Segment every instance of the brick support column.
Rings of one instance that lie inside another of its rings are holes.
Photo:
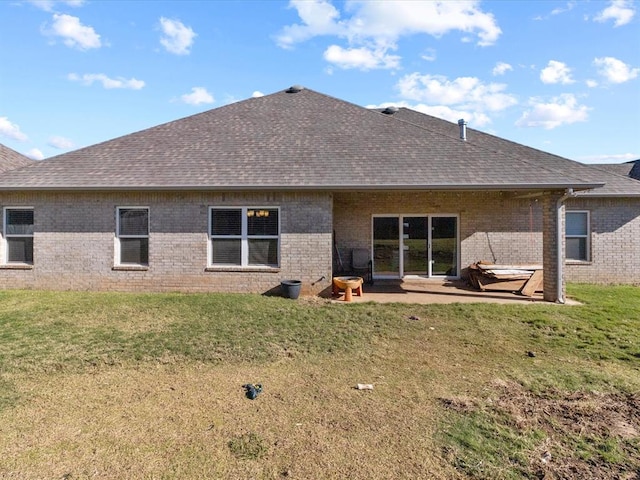
[[[561,280],[562,290],[562,294],[561,299],[558,295],[558,269],[563,266],[558,264],[558,247],[562,249],[561,253],[562,265],[564,262],[565,255],[564,248],[565,248],[564,207],[563,203],[558,210],[557,202],[563,195],[563,193],[549,195],[543,199],[543,262],[544,278],[543,283],[544,299],[551,302],[557,302],[565,297],[564,273]],[[558,233],[560,233],[561,244],[558,246]],[[559,210],[562,215],[557,215]]]

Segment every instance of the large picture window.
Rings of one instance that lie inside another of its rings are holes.
[[[117,243],[116,262],[120,265],[148,266],[149,242],[149,209],[146,207],[117,207]]]
[[[34,212],[32,208],[10,208],[8,207],[4,209],[4,223],[3,228],[5,244],[5,262],[8,264],[33,264],[33,245],[34,223]]]
[[[589,240],[590,234],[590,220],[588,211],[567,211],[565,215],[566,223],[565,229],[566,249],[566,260],[571,261],[590,261],[590,256],[589,252],[590,250]]]
[[[279,263],[279,209],[272,207],[238,207],[228,208],[210,207],[210,238],[211,246],[210,265],[215,266],[233,266],[244,267],[259,266],[277,267]]]

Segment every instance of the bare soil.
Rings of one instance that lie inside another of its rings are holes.
[[[549,391],[542,394],[532,393],[517,383],[497,380],[492,383],[494,394],[482,402],[466,397],[442,399],[443,405],[464,415],[482,409],[489,410],[502,415],[508,419],[509,426],[523,433],[535,430],[545,432],[545,441],[530,455],[530,470],[535,477],[541,479],[620,480],[640,480],[640,472],[637,468],[640,463],[640,394],[585,392],[571,392]],[[625,449],[618,454],[627,459],[620,462],[611,462],[601,455],[587,455],[578,451],[575,446],[567,443],[567,439],[572,439],[577,443],[604,443],[613,438]]]

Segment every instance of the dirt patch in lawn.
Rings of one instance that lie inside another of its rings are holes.
[[[635,480],[640,478],[640,395],[635,393],[568,392],[552,391],[533,393],[516,382],[494,381],[491,386],[493,394],[482,401],[465,397],[447,398],[441,400],[445,407],[464,416],[482,415],[489,421],[512,432],[515,437],[528,437],[534,439],[522,453],[528,464],[518,470],[529,478],[552,479],[614,479]]]

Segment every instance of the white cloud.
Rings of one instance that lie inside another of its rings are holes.
[[[254,91],[251,97],[254,98],[258,98],[264,96],[264,95],[265,94],[260,91]]]
[[[452,31],[460,31],[466,34],[477,35],[479,45],[485,46],[494,44],[502,32],[498,26],[492,14],[483,12],[479,9],[480,1],[456,2],[442,2],[403,0],[391,2],[373,2],[366,0],[360,0],[352,3],[357,11],[349,23],[350,33],[364,37],[385,38],[395,41],[402,36],[417,34],[426,34],[436,37],[440,37]]]
[[[597,81],[592,79],[587,79],[585,83],[586,83],[587,87],[592,88],[594,88],[598,86],[599,85]]]
[[[183,102],[190,105],[210,104],[214,103],[214,97],[203,87],[192,87],[192,92],[189,94],[185,94],[180,97]]]
[[[59,136],[51,136],[48,141],[48,145],[57,149],[68,150],[74,147],[74,143],[69,139]]]
[[[537,98],[530,99],[529,104],[532,108],[524,113],[515,123],[517,127],[541,127],[545,129],[552,129],[564,125],[586,121],[588,117],[588,107],[584,105],[579,105],[575,96],[571,94],[563,94],[546,103],[542,100]]]
[[[498,62],[495,66],[492,71],[492,74],[495,76],[503,75],[504,74],[508,71],[512,71],[513,67],[509,64],[504,62]]]
[[[62,0],[58,1],[52,0],[28,0],[28,4],[29,3],[40,9],[48,12],[52,12],[56,4],[61,4],[65,6],[74,7],[78,7],[82,6],[85,2],[85,0]]]
[[[37,148],[33,148],[26,153],[26,156],[34,160],[42,160],[45,158],[43,153],[38,149]]]
[[[163,35],[160,40],[160,42],[168,52],[179,55],[189,55],[191,46],[193,45],[194,39],[197,35],[191,28],[186,26],[178,20],[173,20],[162,17],[160,19],[160,24]]]
[[[572,10],[576,5],[576,1],[567,2],[565,6],[558,7],[553,9],[549,15],[538,15],[532,19],[539,21],[548,20],[552,16],[559,15]]]
[[[452,81],[443,76],[414,73],[401,77],[396,86],[399,90],[402,97],[407,99],[434,105],[454,106],[458,109],[483,113],[487,111],[500,111],[516,104],[517,100],[514,96],[503,92],[507,85],[496,83],[483,84],[477,77],[459,77]]]
[[[437,59],[436,50],[432,48],[426,48],[425,53],[421,55],[421,58],[426,61],[434,61]]]
[[[400,57],[396,55],[388,55],[385,48],[374,49],[370,49],[366,47],[354,48],[349,48],[345,49],[336,45],[331,45],[324,53],[324,59],[328,62],[333,64],[343,69],[350,69],[355,68],[366,71],[373,69],[395,69],[399,68]]]
[[[22,142],[28,140],[28,136],[21,131],[19,126],[9,121],[8,117],[0,117],[0,135],[15,140]]]
[[[601,23],[610,20],[614,20],[614,27],[618,27],[629,23],[635,15],[635,10],[631,1],[623,0],[612,0],[607,8],[606,8],[594,17],[594,21],[601,22]]]
[[[612,154],[593,155],[589,156],[578,157],[577,160],[584,163],[606,163],[613,164],[624,163],[630,161],[637,160],[640,156],[640,152],[636,153]]]
[[[79,18],[65,14],[53,14],[53,22],[50,28],[43,29],[43,33],[50,36],[61,37],[65,45],[71,48],[76,48],[80,50],[86,50],[94,48],[100,48],[102,44],[100,37],[92,27],[81,24]]]
[[[553,60],[550,60],[547,67],[541,70],[540,77],[541,81],[546,84],[570,84],[575,82],[571,77],[571,70],[565,63]]]
[[[96,82],[102,83],[102,86],[106,89],[126,89],[139,90],[145,86],[145,81],[134,79],[136,78],[127,79],[120,77],[113,79],[104,74],[85,74],[81,76],[74,73],[70,73],[67,78],[72,81],[76,81],[86,86],[89,86]]]
[[[575,1],[571,1],[567,3],[565,7],[560,7],[556,8],[551,11],[551,15],[557,15],[570,11],[575,7],[576,3]]]
[[[477,128],[478,127],[489,125],[491,122],[490,118],[484,113],[461,110],[454,109],[444,106],[431,106],[422,104],[418,104],[408,108],[430,115],[456,123],[459,119],[463,118],[470,125]]]
[[[341,22],[337,21],[340,15],[337,9],[330,2],[323,0],[314,0],[310,1],[298,0],[291,0],[289,4],[289,8],[295,8],[303,24],[296,24],[284,27],[281,33],[276,37],[276,41],[279,46],[283,48],[290,48],[296,43],[302,42],[316,36],[325,35],[343,35],[346,31],[345,25]]]
[[[637,77],[640,70],[640,68],[632,68],[620,60],[613,57],[603,57],[599,58],[595,58],[593,63],[598,69],[598,73],[607,79],[610,83],[624,83]]]
[[[313,37],[329,35],[345,39],[349,45],[344,47],[335,47],[329,53],[325,52],[325,59],[338,58],[338,66],[353,65],[346,68],[356,68],[358,64],[371,69],[371,59],[358,61],[345,61],[345,55],[361,56],[375,52],[373,56],[383,60],[377,62],[377,68],[396,68],[400,58],[386,53],[397,48],[398,41],[401,37],[424,34],[439,37],[455,30],[464,33],[463,41],[468,41],[469,37],[476,39],[478,45],[485,46],[494,44],[502,33],[493,15],[480,10],[478,1],[456,2],[444,2],[401,0],[390,2],[359,0],[353,0],[345,4],[345,17],[341,19],[341,13],[333,4],[326,0],[291,0],[289,6],[297,10],[302,23],[285,26],[275,38],[277,44],[283,48],[290,48]]]
[[[374,109],[383,109],[387,107],[392,106],[400,108],[404,107],[439,118],[456,123],[459,119],[464,118],[468,124],[478,127],[484,126],[490,124],[491,120],[486,114],[467,110],[454,109],[446,106],[433,106],[422,103],[414,104],[404,101],[401,102],[385,103],[378,105],[367,105],[366,108]]]

